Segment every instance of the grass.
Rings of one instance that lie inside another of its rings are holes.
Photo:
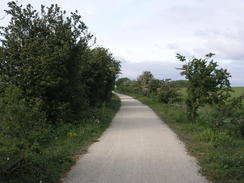
[[[244,94],[244,87],[232,87],[233,91],[232,94],[231,92],[232,97],[238,97]],[[186,91],[186,88],[181,88],[180,90],[180,94],[183,95],[184,98],[187,94]]]
[[[233,97],[240,97],[238,96],[244,95],[244,87],[233,87],[234,92],[232,94]]]
[[[91,109],[86,112],[86,117],[80,120],[73,124],[63,124],[56,127],[52,127],[48,133],[52,135],[52,139],[49,143],[44,145],[40,147],[40,151],[35,153],[28,154],[28,157],[23,167],[25,171],[21,172],[21,174],[13,175],[9,177],[4,179],[0,177],[1,183],[14,183],[45,182],[52,183],[59,182],[61,177],[66,173],[75,162],[78,156],[83,153],[87,150],[89,144],[96,141],[104,131],[109,125],[120,106],[120,99],[114,95],[112,101],[108,103],[101,108]]]
[[[169,126],[179,137],[184,142],[189,153],[196,157],[201,167],[202,167],[201,172],[202,174],[207,176],[209,180],[215,183],[244,183],[244,141],[240,139],[229,136],[227,132],[222,131],[214,130],[205,123],[192,124],[187,120],[184,105],[170,105],[159,103],[155,99],[139,95],[128,94],[135,98],[136,98],[153,109]],[[237,89],[237,91],[243,91],[243,89]]]

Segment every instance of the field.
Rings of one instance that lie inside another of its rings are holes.
[[[233,92],[232,96],[235,97],[242,96],[240,95],[244,94],[244,87],[233,87],[234,92]]]
[[[232,88],[233,90],[232,94],[231,92],[232,97],[238,97],[242,95],[243,93],[244,95],[244,87],[234,87]],[[186,96],[186,88],[182,88],[180,91],[180,93],[184,96]]]

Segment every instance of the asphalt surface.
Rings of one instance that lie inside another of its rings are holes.
[[[162,120],[148,107],[136,100],[128,96],[118,94],[122,102],[121,108],[113,120],[111,125],[97,142],[90,146],[87,153],[80,158],[75,165],[63,180],[64,183],[206,183],[208,182],[205,177],[201,176],[198,172],[199,168],[194,157],[187,154],[184,145]]]

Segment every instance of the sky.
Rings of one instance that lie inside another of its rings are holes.
[[[36,9],[40,9],[40,5],[43,4],[48,6],[53,3],[57,3],[60,7],[68,12],[78,10],[89,30],[97,38],[97,45],[108,48],[115,58],[121,61],[122,69],[121,77],[127,77],[134,79],[145,70],[151,71],[156,78],[161,79],[170,78],[174,80],[184,78],[176,68],[180,68],[181,64],[175,57],[176,53],[180,53],[184,55],[188,58],[197,57],[204,57],[205,54],[212,52],[217,55],[213,58],[222,68],[226,68],[232,75],[231,82],[233,86],[244,86],[244,0],[150,0],[44,0],[40,1],[34,0],[18,0],[19,3],[25,5],[31,3]],[[5,17],[4,9],[7,9],[7,0],[0,0],[0,26],[6,26],[9,21],[9,16]]]

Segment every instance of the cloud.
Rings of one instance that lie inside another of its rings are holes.
[[[244,62],[241,60],[234,60],[236,61],[222,62],[218,62],[220,66],[220,67],[225,68],[231,73],[232,77],[230,79],[232,86],[244,86]]]
[[[175,80],[178,79],[183,79],[184,77],[180,75],[180,71],[176,69],[181,67],[181,63],[179,62],[168,62],[152,61],[136,62],[138,63],[127,61],[123,58],[119,57],[121,58],[116,58],[121,61],[122,71],[122,75],[121,73],[120,77],[128,77],[132,79],[136,79],[143,71],[148,71],[152,72],[155,78],[162,79],[171,78]]]
[[[35,8],[39,8],[41,4],[49,5],[52,3],[57,3],[64,9],[71,11],[78,10],[81,14],[84,21],[88,26],[90,32],[96,36],[98,45],[102,45],[108,48],[117,57],[125,58],[122,64],[123,76],[135,77],[144,70],[151,70],[153,74],[160,78],[170,77],[174,79],[180,78],[178,71],[174,69],[178,62],[175,57],[175,53],[180,53],[190,58],[193,56],[201,57],[210,52],[216,53],[216,60],[232,73],[232,83],[236,85],[244,85],[243,65],[244,65],[244,0],[214,0],[216,1],[208,0],[189,0],[185,1],[179,0],[115,0],[94,0],[90,1],[84,0],[71,0],[67,1],[57,0],[44,0],[40,1],[22,0],[18,2],[26,4],[31,3]],[[0,17],[4,16],[3,9],[6,9],[8,0],[0,0],[1,11],[0,9]],[[0,21],[0,26],[8,23],[6,18]]]
[[[205,40],[205,44],[198,48],[197,48],[193,50],[197,53],[202,53],[207,51],[207,48],[212,50],[210,51],[216,53],[218,57],[223,59],[240,60],[244,61],[244,32],[239,32],[234,34],[234,33],[229,31],[221,32],[216,31],[212,30],[206,30],[204,31],[199,31],[195,33],[196,35]]]
[[[175,50],[179,49],[179,45],[175,43],[169,43],[167,46],[168,49]]]

